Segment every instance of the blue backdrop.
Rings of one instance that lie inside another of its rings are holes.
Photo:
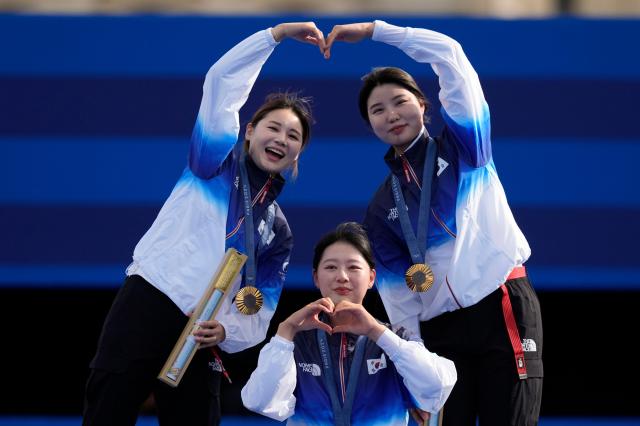
[[[203,78],[210,64],[248,34],[284,20],[310,19],[306,17],[257,18],[170,16],[67,17],[0,15],[0,285],[7,287],[118,287],[136,242],[148,228],[185,165],[188,141],[199,103]],[[491,108],[495,162],[518,221],[532,246],[533,255],[528,265],[535,287],[544,290],[599,289],[640,289],[640,266],[636,245],[640,237],[640,193],[635,162],[640,156],[637,103],[640,98],[640,58],[631,44],[640,39],[639,21],[566,19],[505,21],[485,19],[386,18],[389,23],[431,28],[457,38],[477,70]],[[356,45],[336,44],[331,61],[325,61],[314,47],[285,40],[269,59],[241,116],[243,124],[268,92],[279,89],[300,89],[314,98],[317,123],[309,149],[302,157],[298,181],[287,186],[280,201],[294,231],[296,244],[287,285],[291,288],[309,288],[311,248],[317,237],[342,220],[361,220],[368,199],[387,172],[381,158],[386,148],[367,129],[357,113],[356,99],[360,76],[376,65],[398,65],[415,74],[438,111],[437,82],[430,68],[418,65],[392,47],[368,41]],[[324,32],[353,18],[315,20]],[[431,133],[437,133],[443,124],[436,111],[432,118]]]

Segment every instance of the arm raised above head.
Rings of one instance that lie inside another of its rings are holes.
[[[225,53],[207,72],[203,87],[203,94],[192,135],[189,156],[189,166],[192,172],[199,177],[206,179],[216,174],[218,168],[230,152],[237,141],[240,129],[239,118],[239,111],[245,103],[264,64],[280,41],[285,38],[289,38],[316,45],[322,50],[324,46],[324,37],[312,21],[301,23],[285,23],[258,32],[246,38]]]
[[[442,115],[463,155],[463,159],[473,167],[481,167],[491,160],[490,124],[489,111],[478,76],[459,43],[446,35],[428,29],[395,26],[382,21],[375,21],[372,39],[397,47],[417,62],[429,64],[438,77],[440,86],[439,99],[442,105]]]
[[[240,128],[239,121],[239,111],[246,101],[262,67],[277,44],[269,28],[258,32],[246,38],[223,55],[207,72],[203,87],[203,94],[194,128],[192,134],[189,155],[189,167],[194,174],[202,178],[208,178],[214,175],[220,165],[230,152],[237,140]]]

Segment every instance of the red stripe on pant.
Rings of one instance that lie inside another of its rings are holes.
[[[507,288],[505,284],[501,284],[500,288],[502,291],[502,308],[506,326],[514,353],[517,371],[520,379],[527,379],[527,372],[522,343],[519,334]],[[526,271],[524,265],[513,269],[507,278],[507,281],[512,279],[521,278],[526,276]]]

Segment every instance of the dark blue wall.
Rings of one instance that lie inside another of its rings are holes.
[[[5,286],[117,286],[136,242],[149,225],[185,164],[186,146],[198,106],[203,76],[214,60],[249,33],[279,22],[282,18],[223,18],[140,16],[118,17],[57,17],[0,15],[0,283]],[[513,209],[532,246],[530,269],[537,289],[588,288],[640,288],[640,264],[635,247],[640,235],[640,194],[635,163],[640,156],[637,116],[640,93],[640,59],[630,46],[640,38],[639,21],[558,20],[510,21],[470,19],[388,19],[392,23],[437,29],[459,40],[479,73],[492,111],[495,160]],[[437,103],[437,83],[430,68],[416,64],[392,47],[368,41],[358,45],[336,44],[331,61],[323,60],[315,48],[286,40],[270,58],[244,111],[243,120],[272,89],[301,89],[315,98],[317,121],[311,146],[302,159],[300,179],[285,189],[281,202],[290,219],[297,241],[289,281],[292,286],[308,286],[310,249],[317,236],[343,219],[361,219],[368,198],[386,172],[380,157],[386,148],[367,131],[356,111],[357,78],[375,65],[400,65],[417,75],[432,100]],[[318,26],[328,32],[333,24],[350,20],[317,19]],[[437,132],[442,122],[435,113],[431,132]]]

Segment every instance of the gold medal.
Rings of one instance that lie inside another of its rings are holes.
[[[248,315],[252,315],[257,313],[261,308],[263,304],[263,298],[262,294],[256,287],[250,286],[246,286],[236,293],[235,302],[236,306],[239,311],[243,314]]]
[[[405,275],[406,284],[413,292],[424,292],[430,289],[434,281],[434,276],[430,267],[425,264],[413,264],[407,271]]]

